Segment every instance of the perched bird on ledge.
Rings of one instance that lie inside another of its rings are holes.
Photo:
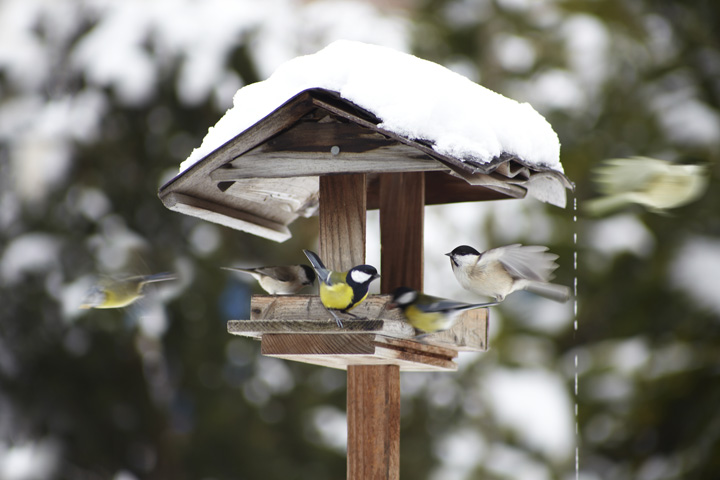
[[[299,265],[272,266],[252,268],[220,267],[226,270],[247,273],[257,280],[259,284],[268,294],[275,295],[286,295],[298,293],[299,291],[315,282],[316,275],[313,269],[307,265],[301,264]]]
[[[319,288],[320,298],[322,303],[335,319],[338,327],[343,328],[342,322],[335,312],[344,313],[354,317],[349,311],[364,301],[368,294],[369,284],[380,276],[374,266],[368,265],[358,265],[345,272],[339,272],[328,270],[316,253],[308,250],[303,250],[315,270],[320,283]]]

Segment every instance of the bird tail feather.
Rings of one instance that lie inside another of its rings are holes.
[[[569,287],[552,283],[536,282],[528,282],[525,288],[528,291],[552,300],[563,303],[569,300],[571,292]]]
[[[310,250],[304,249],[303,251],[306,256],[310,262],[318,277],[322,282],[327,283],[330,272],[324,265],[322,261],[318,255]]]
[[[177,276],[175,274],[168,272],[162,272],[164,273],[159,273],[148,275],[143,277],[142,282],[145,283],[150,283],[164,281],[172,280],[176,280]]]

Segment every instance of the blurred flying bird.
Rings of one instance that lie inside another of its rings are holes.
[[[364,301],[368,294],[369,284],[380,276],[372,265],[358,265],[345,272],[339,272],[328,270],[316,253],[308,250],[303,250],[315,270],[320,283],[319,288],[320,298],[322,303],[335,319],[338,327],[343,328],[342,322],[335,312],[340,312],[355,317],[349,311]]]
[[[399,287],[394,291],[391,306],[401,308],[408,322],[416,329],[426,333],[440,332],[451,328],[458,320],[462,312],[473,309],[497,305],[499,302],[469,304],[427,295],[406,287]]]
[[[663,160],[645,157],[607,159],[595,169],[595,181],[602,196],[584,202],[585,211],[594,216],[600,216],[622,208],[631,204],[638,204],[655,213],[661,213],[668,209],[679,207],[695,201],[702,196],[708,186],[707,169],[704,165],[689,163],[673,163]]]
[[[526,246],[514,244],[488,250],[482,253],[467,245],[458,246],[452,252],[445,254],[450,257],[452,270],[462,287],[476,294],[491,297],[500,302],[510,293],[520,290],[525,290],[559,302],[566,302],[570,296],[570,289],[565,286],[549,283],[553,272],[557,267],[555,261],[559,256],[548,252],[548,248],[544,246]]]
[[[257,280],[260,286],[268,293],[272,295],[287,295],[297,293],[304,288],[314,283],[316,275],[313,269],[307,265],[301,264],[299,265],[273,266],[252,268],[220,267],[226,270],[247,273]]]
[[[145,276],[136,276],[121,278],[117,278],[103,277],[94,285],[89,289],[80,308],[85,309],[95,308],[99,309],[120,308],[127,306],[143,296],[145,285],[152,283],[177,279],[175,275],[170,273],[159,273]]]

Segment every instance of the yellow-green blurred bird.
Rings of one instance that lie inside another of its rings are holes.
[[[433,333],[450,329],[458,320],[461,313],[468,310],[497,305],[499,302],[469,304],[427,295],[407,287],[399,287],[394,291],[391,307],[399,307],[403,312],[407,320],[415,329],[425,333]]]
[[[311,285],[315,282],[316,275],[313,269],[307,265],[301,264],[299,265],[273,266],[252,268],[220,267],[226,270],[235,271],[249,274],[258,281],[259,285],[268,293],[272,295],[282,295],[295,294],[307,286]]]
[[[689,163],[672,163],[668,161],[646,157],[606,159],[595,171],[595,181],[601,196],[584,202],[584,209],[591,215],[600,216],[632,204],[638,204],[656,213],[661,213],[665,210],[689,204],[702,196],[708,185],[707,170],[704,165]]]
[[[95,308],[100,309],[121,308],[129,305],[138,299],[143,296],[143,292],[145,284],[177,279],[175,275],[168,273],[160,273],[144,276],[135,276],[118,279],[108,278],[103,278],[95,285],[89,289],[80,308],[85,309]]]
[[[358,265],[345,272],[336,272],[327,269],[317,254],[308,250],[303,250],[313,267],[319,280],[319,290],[321,302],[336,320],[338,327],[343,328],[342,322],[335,312],[345,313],[354,317],[349,311],[364,301],[368,294],[369,286],[372,281],[380,277],[375,268],[370,265]]]

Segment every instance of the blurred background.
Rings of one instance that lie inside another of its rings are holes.
[[[158,187],[177,174],[178,167],[231,104],[236,89],[267,78],[280,63],[344,38],[386,45],[444,65],[497,92],[532,105],[550,121],[560,138],[562,164],[577,187],[565,210],[527,199],[426,209],[426,291],[461,300],[474,299],[456,285],[444,254],[462,242],[483,249],[514,242],[547,244],[560,258],[556,281],[577,288],[577,303],[559,304],[518,292],[492,311],[490,351],[460,354],[458,373],[402,374],[401,473],[411,479],[716,479],[720,473],[720,149],[720,3],[710,1],[636,0],[407,0],[390,2],[261,0],[81,1],[1,0],[0,5],[0,479],[336,479],[345,477],[345,372],[261,357],[257,342],[226,334],[227,319],[248,318],[249,296],[258,286],[220,266],[254,266],[304,261],[300,250],[316,244],[316,220],[296,221],[292,239],[281,245],[166,210],[156,196]],[[584,215],[582,202],[598,196],[592,172],[603,159],[636,155],[672,160],[692,158],[705,163],[710,188],[694,203],[660,213],[634,205],[599,217]],[[97,274],[176,272],[181,279],[155,286],[143,300],[123,310],[78,310],[79,301]],[[377,213],[369,212],[368,260],[378,264]]]

